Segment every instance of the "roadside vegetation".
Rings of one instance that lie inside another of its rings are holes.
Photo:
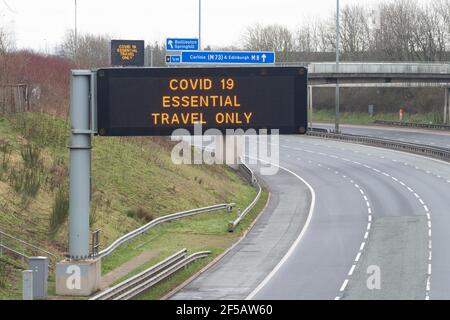
[[[206,258],[198,260],[157,285],[137,299],[152,300],[159,299],[178,286],[213,260],[236,242],[243,234],[266,205],[268,198],[268,193],[264,192],[256,205],[243,220],[233,233],[228,232],[227,226],[229,221],[235,219],[237,215],[237,209],[230,213],[224,211],[213,213],[208,213],[158,226],[137,240],[123,246],[103,261],[102,270],[104,274],[113,269],[124,261],[145,251],[153,251],[157,255],[147,262],[129,272],[126,276],[116,280],[114,284],[122,281],[146,269],[182,249],[187,248],[189,254],[201,251],[211,251],[210,255]],[[254,198],[255,194],[250,192],[246,197]]]
[[[101,247],[103,248],[120,236],[164,214],[221,203],[236,202],[242,209],[253,200],[256,191],[227,166],[192,165],[174,166],[169,155],[174,143],[165,138],[116,138],[94,137],[93,142],[92,194],[90,230],[101,229]],[[62,257],[67,251],[68,195],[68,140],[69,126],[66,120],[46,114],[31,112],[0,117],[0,229],[8,233],[38,245]],[[156,258],[163,259],[166,254],[186,247],[190,250],[214,248],[224,248],[228,242],[224,240],[232,237],[225,232],[230,215],[214,213],[216,220],[206,214],[199,218],[167,224],[154,233],[155,239],[145,238],[149,246],[165,244]],[[0,275],[0,298],[20,297],[20,270],[16,268],[11,273],[7,267]],[[113,258],[103,266],[105,271],[119,265],[133,255],[133,250],[121,259]],[[192,238],[174,235],[173,227],[183,228]],[[195,234],[194,223],[201,223],[207,235]]]
[[[383,113],[375,114],[371,117],[368,113],[358,112],[340,112],[340,119],[341,123],[350,124],[373,124],[375,120],[382,120],[399,121],[399,113]],[[441,115],[434,112],[430,112],[428,113],[417,113],[413,114],[409,113],[404,113],[403,120],[404,122],[408,122],[432,124],[438,124],[442,123]],[[313,122],[320,123],[334,123],[335,119],[335,115],[334,110],[314,110],[312,118]]]

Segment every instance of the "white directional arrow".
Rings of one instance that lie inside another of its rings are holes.
[[[168,40],[168,45],[169,45],[172,50],[173,48],[173,41],[172,40]]]
[[[261,56],[263,61],[264,63],[267,56],[265,54],[261,54],[263,55]]]

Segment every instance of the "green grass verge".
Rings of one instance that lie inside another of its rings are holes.
[[[383,120],[398,121],[400,116],[396,113],[376,114],[371,117],[368,113],[352,112],[340,112],[340,119],[341,123],[348,124],[372,124],[376,120]],[[408,122],[422,123],[426,123],[431,124],[438,123],[435,113],[415,114],[411,114],[405,113],[404,116],[403,121]],[[312,117],[314,122],[330,123],[334,123],[335,119],[334,111],[328,110],[314,110]]]
[[[138,219],[128,212],[143,209],[149,219],[180,211],[222,203],[238,203],[243,208],[254,195],[255,191],[231,169],[224,165],[174,165],[171,160],[171,151],[174,144],[167,138],[137,137],[128,138],[116,137],[94,137],[92,153],[92,178],[93,186],[91,218],[91,230],[101,228],[101,247],[103,248],[122,235],[146,223],[145,219]],[[0,228],[19,238],[27,240],[61,256],[66,253],[68,238],[67,217],[55,234],[51,235],[49,228],[56,194],[60,189],[68,187],[69,135],[70,125],[66,120],[41,113],[24,113],[0,117],[0,145],[7,143],[11,152],[7,157],[6,168],[0,168]],[[24,164],[20,153],[28,143],[39,147],[42,163],[42,178],[40,188],[36,195],[31,196],[18,191],[11,182],[11,171],[20,172]],[[0,299],[14,296],[13,288],[19,288],[21,279],[20,270],[15,275],[7,276],[11,285],[0,291]],[[183,246],[182,241],[165,236],[166,244],[174,242]],[[117,260],[117,265],[126,260],[126,256]],[[206,242],[210,240],[204,235],[200,237]],[[211,241],[218,241],[213,233]],[[114,263],[105,263],[106,269]],[[0,149],[0,160],[4,156]]]
[[[188,248],[190,253],[208,250],[212,251],[211,255],[206,258],[198,260],[189,265],[155,286],[137,298],[140,300],[155,300],[159,299],[174,289],[203,268],[237,241],[249,227],[266,205],[268,198],[268,192],[263,192],[260,199],[254,207],[243,220],[233,233],[227,232],[227,223],[230,219],[230,214],[224,213],[220,213],[215,217],[201,216],[190,218],[189,221],[183,222],[176,226],[172,230],[168,232],[171,236],[179,239],[181,246],[172,248],[172,250],[135,270],[122,279],[128,278],[144,270],[179,250],[183,248],[183,242],[192,244]],[[165,250],[163,239],[161,237],[159,245],[157,241],[151,245],[154,250]],[[209,226],[208,220],[216,220],[217,227]],[[209,243],[205,241],[209,237],[216,237],[215,241]],[[172,229],[172,225],[167,228]]]

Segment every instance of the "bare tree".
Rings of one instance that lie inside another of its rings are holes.
[[[107,35],[94,35],[90,34],[78,35],[76,42],[74,31],[68,31],[60,48],[60,54],[64,57],[71,59],[80,67],[97,67],[110,65],[110,47],[111,37]]]
[[[413,51],[417,59],[423,61],[432,61],[441,60],[445,50],[445,37],[444,24],[441,15],[431,6],[425,6],[425,7],[418,9],[413,17],[412,34],[414,45],[414,49]]]
[[[148,65],[150,65],[151,64],[150,59],[153,59],[153,66],[156,67],[161,66],[165,66],[165,57],[166,53],[165,48],[163,44],[159,44],[156,40],[153,44],[149,45],[146,46],[146,50],[148,57]]]
[[[292,33],[286,27],[279,25],[269,25],[265,26],[258,24],[252,27],[248,27],[243,37],[243,44],[245,49],[250,50],[273,51],[277,52],[277,61],[287,61],[289,53],[293,51],[294,47],[294,41]]]
[[[313,20],[303,24],[297,31],[295,36],[296,46],[296,50],[309,53],[314,52],[325,51],[322,45],[320,37],[320,27],[323,22],[319,20]]]
[[[9,62],[10,54],[13,50],[14,46],[14,40],[11,32],[8,31],[6,27],[0,26],[0,83],[5,83],[9,81]]]
[[[415,55],[414,50],[413,31],[416,12],[419,9],[415,1],[403,0],[396,0],[395,2],[381,3],[379,8],[380,20],[379,27],[376,35],[378,48],[385,56],[388,60],[401,61],[409,61],[414,60]]]
[[[351,59],[360,59],[370,50],[372,39],[372,31],[370,28],[370,17],[372,13],[366,8],[359,4],[354,5],[347,5],[343,7],[340,13],[341,26],[340,30],[340,34],[342,41],[342,53]]]

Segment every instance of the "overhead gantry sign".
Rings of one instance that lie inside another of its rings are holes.
[[[224,131],[228,129],[279,129],[281,134],[306,133],[307,121],[307,70],[302,67],[247,67],[245,68],[157,68],[135,69],[100,69],[97,73],[97,94],[98,134],[108,136],[163,135],[170,135],[176,128],[184,128],[193,133],[194,123],[201,123],[204,130],[214,128]]]

